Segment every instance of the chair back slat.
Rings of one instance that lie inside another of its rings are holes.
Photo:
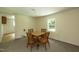
[[[44,29],[41,29],[41,32],[46,32],[48,30]]]
[[[31,29],[28,29],[28,32],[33,32],[35,30]]]

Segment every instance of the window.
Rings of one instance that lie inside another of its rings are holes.
[[[53,19],[49,19],[47,23],[48,31],[50,31],[55,32],[56,30],[56,19],[54,17]]]
[[[13,21],[13,25],[15,28],[15,16],[11,16]]]

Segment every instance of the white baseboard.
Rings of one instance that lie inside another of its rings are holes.
[[[79,46],[79,44],[72,43],[67,41],[59,40],[55,38],[49,38],[52,39],[63,42],[70,44],[77,46]]]

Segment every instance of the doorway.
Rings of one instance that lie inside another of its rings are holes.
[[[11,41],[15,39],[15,16],[11,15],[13,16],[9,15],[7,16],[5,16],[7,20],[6,23],[7,24],[2,24],[2,30],[3,28],[2,33],[3,33],[2,42],[7,42]]]

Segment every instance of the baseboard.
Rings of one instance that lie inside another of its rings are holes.
[[[16,37],[15,40],[22,39],[26,37],[24,36],[19,36],[21,37]]]
[[[67,42],[60,40],[55,39],[53,38],[49,38],[50,40],[54,40],[58,41],[69,44],[76,46],[78,46],[79,48],[79,45],[74,44]]]

